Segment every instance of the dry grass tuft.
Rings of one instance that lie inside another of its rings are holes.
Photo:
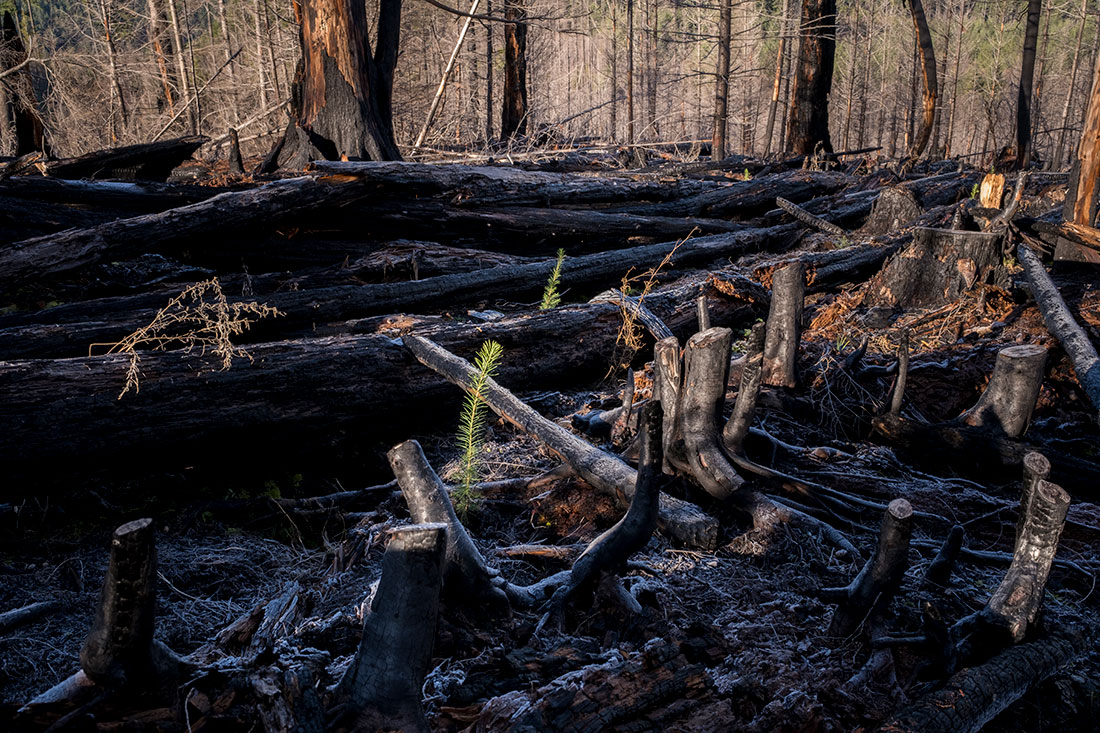
[[[128,354],[129,362],[124,387],[118,396],[119,400],[130,391],[139,392],[141,375],[139,350],[167,350],[171,345],[190,351],[197,348],[204,354],[209,351],[220,357],[222,370],[229,369],[235,357],[251,358],[247,351],[233,344],[232,339],[248,330],[254,322],[267,317],[284,315],[275,308],[257,302],[229,303],[217,278],[190,285],[158,312],[150,323],[117,342],[90,344],[89,357],[96,347],[108,347],[104,354]]]

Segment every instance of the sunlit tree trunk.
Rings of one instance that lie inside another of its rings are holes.
[[[717,64],[715,85],[712,139],[712,159],[717,160],[725,159],[727,151],[728,107],[732,0],[722,0],[720,5],[718,27]]]
[[[1017,167],[1024,169],[1029,168],[1032,150],[1031,127],[1031,112],[1036,50],[1042,4],[1042,0],[1028,0],[1028,8],[1021,67],[1021,73],[1017,101],[1016,128],[1016,153]]]

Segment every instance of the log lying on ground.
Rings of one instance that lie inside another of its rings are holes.
[[[599,491],[626,505],[633,495],[637,481],[637,472],[620,459],[600,450],[534,411],[490,378],[480,396],[493,411],[537,438],[578,472],[581,477]],[[663,528],[676,539],[688,545],[698,547],[715,547],[717,540],[717,522],[688,503],[662,494],[660,502],[659,520]],[[417,335],[404,336],[405,346],[423,363],[459,387],[467,388],[474,374],[473,366],[427,339]]]
[[[901,583],[908,566],[908,551],[912,528],[912,507],[906,499],[895,499],[889,505],[883,517],[878,544],[875,554],[863,567],[854,580],[846,588],[823,589],[821,595],[827,600],[839,603],[830,624],[829,633],[835,636],[846,636],[858,629],[871,614],[880,614],[888,607]]]
[[[796,203],[831,194],[854,182],[854,178],[835,172],[792,171],[757,178],[747,181],[737,181],[718,189],[659,204],[644,206],[637,205],[617,207],[613,210],[629,213],[665,216],[691,216],[737,218],[747,218],[760,215],[774,208],[777,197]]]
[[[634,720],[642,729],[661,728],[660,718],[654,719],[655,709],[673,700],[688,700],[704,695],[709,685],[705,665],[689,663],[680,649],[672,642],[656,639],[624,658],[620,654],[607,663],[592,665],[568,673],[544,686],[530,691],[515,691],[490,699],[482,708],[477,723],[477,730],[558,730],[595,731],[613,729],[620,725],[633,730],[629,723]]]
[[[982,665],[962,670],[952,677],[944,688],[928,695],[893,716],[878,729],[881,733],[977,733],[997,716],[1039,683],[1056,673],[1087,648],[1077,634],[1056,634],[1049,638],[1012,647]]]
[[[989,383],[976,404],[960,417],[963,422],[974,427],[990,426],[1003,432],[1007,437],[1018,438],[1026,431],[1042,384],[1046,359],[1046,349],[1033,343],[1006,347],[998,352],[994,370]]]
[[[58,275],[107,258],[124,258],[131,255],[193,244],[201,237],[215,231],[224,235],[260,224],[271,226],[291,216],[314,211],[319,207],[339,206],[371,193],[364,186],[342,180],[302,177],[269,184],[253,190],[224,193],[201,202],[157,213],[109,222],[90,229],[74,230],[18,242],[0,251],[0,287],[9,288],[31,279]]]
[[[30,471],[31,484],[9,480],[6,491],[32,492],[45,478],[111,463],[125,453],[127,465],[177,459],[200,447],[218,454],[237,444],[235,463],[247,458],[247,446],[262,447],[272,440],[285,445],[290,431],[325,432],[353,423],[370,434],[399,429],[434,415],[441,405],[454,402],[454,393],[428,371],[414,365],[391,336],[418,322],[406,316],[360,324],[369,335],[305,339],[248,346],[251,360],[237,359],[230,370],[220,371],[215,357],[177,351],[142,353],[140,392],[117,401],[130,362],[125,355],[68,359],[0,362],[0,421],[11,429],[0,432],[0,462],[6,470]],[[476,326],[429,319],[416,327],[423,334],[461,354],[472,354],[487,337],[501,342],[506,351],[499,378],[518,384],[536,384],[543,389],[558,388],[604,375],[613,356],[622,319],[619,306],[603,303],[565,307],[487,322]],[[684,285],[652,291],[645,301],[676,333],[695,328],[694,300],[702,284],[693,280]],[[742,302],[714,299],[711,306],[728,323],[742,322],[756,312]],[[384,424],[368,419],[371,414],[389,414]]]
[[[46,164],[48,174],[56,178],[79,179],[111,178],[125,180],[166,181],[173,170],[186,160],[210,139],[203,136],[190,136],[175,139],[92,152],[76,158],[56,160]]]
[[[486,604],[498,607],[507,600],[501,590],[492,583],[498,572],[489,568],[456,514],[445,487],[426,459],[420,446],[416,441],[406,441],[391,449],[387,455],[392,469],[408,505],[413,523],[439,523],[447,526],[447,547],[444,568],[444,589],[448,596],[467,603]]]
[[[519,297],[541,291],[554,267],[552,260],[532,263],[500,266],[409,282],[330,287],[273,293],[261,297],[239,296],[228,298],[231,304],[260,300],[286,315],[257,325],[245,338],[252,340],[311,329],[314,324],[348,320],[374,314],[442,307],[449,308],[473,298]],[[0,357],[9,358],[85,355],[91,343],[113,343],[149,323],[169,298],[159,294],[145,294],[61,306],[39,313],[0,316]],[[562,267],[562,287],[572,289],[619,280],[632,267],[655,266],[675,250],[670,261],[673,266],[682,267],[789,244],[797,228],[788,226],[701,237],[678,244],[671,242],[565,258]]]
[[[64,607],[61,601],[56,600],[31,603],[23,607],[0,613],[0,634],[9,630],[32,622],[42,617],[59,611]]]
[[[1036,255],[1025,243],[1017,247],[1018,258],[1023,266],[1030,288],[1042,315],[1048,331],[1061,343],[1072,363],[1079,382],[1095,408],[1100,411],[1100,357],[1088,337],[1072,316],[1066,304]]]
[[[718,184],[691,180],[669,181],[638,181],[624,178],[587,176],[529,171],[507,166],[442,165],[408,162],[371,162],[317,161],[312,164],[313,169],[332,174],[352,175],[373,183],[383,184],[389,192],[423,195],[447,194],[455,205],[466,207],[520,206],[525,207],[605,203],[642,200],[667,201],[719,188]]]
[[[430,669],[438,615],[443,563],[447,543],[446,524],[416,524],[393,530],[383,558],[381,580],[372,600],[370,613],[364,619],[362,639],[354,659],[336,688],[329,714],[333,719],[327,729],[331,731],[402,730],[429,731],[421,701],[424,679]]]
[[[840,237],[846,236],[848,232],[843,228],[814,215],[790,201],[778,196],[775,201],[778,206],[793,218],[812,228]]]

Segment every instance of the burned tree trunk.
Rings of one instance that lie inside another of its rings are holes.
[[[931,33],[925,15],[922,0],[908,0],[917,41],[920,51],[920,62],[923,85],[922,106],[922,114],[920,126],[907,153],[910,164],[920,157],[928,142],[933,128],[938,94],[937,70]]]
[[[429,731],[421,701],[421,688],[430,667],[438,614],[443,562],[447,543],[446,524],[416,524],[393,530],[382,563],[382,577],[363,625],[363,636],[355,657],[335,690],[336,703],[328,711],[335,719],[329,726],[329,731],[402,730]]]
[[[1036,50],[1042,4],[1042,0],[1028,0],[1028,6],[1021,65],[1021,73],[1018,91],[1016,118],[1016,164],[1019,169],[1025,170],[1030,166],[1032,149],[1031,130],[1031,110]]]
[[[504,85],[501,115],[501,139],[507,139],[527,133],[528,118],[527,81],[527,47],[526,0],[505,0],[504,11],[505,20],[509,21],[504,26],[505,40]]]
[[[787,152],[796,155],[811,155],[818,151],[833,152],[828,125],[828,100],[831,89],[835,52],[836,0],[803,0],[802,8],[799,51],[790,114],[787,126]]]
[[[722,0],[719,9],[718,55],[715,85],[712,140],[712,157],[715,161],[725,159],[728,121],[728,107],[732,0]]]
[[[776,270],[773,274],[772,297],[767,322],[767,329],[763,357],[763,384],[794,388],[799,384],[797,364],[800,343],[805,284],[804,267],[800,260]]]
[[[402,0],[386,0],[380,3],[376,25],[378,29],[377,48],[372,56],[365,5],[348,0],[305,0],[297,6],[302,56],[295,78],[292,99],[292,120],[282,138],[264,161],[261,169],[268,171],[278,168],[300,169],[311,159],[342,159],[400,160],[401,156],[393,136],[391,98]]]

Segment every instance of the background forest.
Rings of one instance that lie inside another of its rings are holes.
[[[3,0],[0,10],[12,11],[28,46],[53,148],[62,155],[192,133],[221,137],[230,126],[239,127],[247,152],[262,152],[285,123],[284,107],[300,52],[293,6],[280,0]],[[633,93],[634,141],[703,141],[711,137],[720,4],[663,0],[532,0],[527,4],[529,130],[542,130],[556,140],[630,142],[628,92]],[[929,157],[981,156],[1011,143],[1027,2],[1011,0],[933,0],[924,5],[933,35],[941,90]],[[890,156],[903,152],[919,118],[921,82],[910,12],[900,0],[841,0],[838,5],[836,62],[830,116],[834,147],[845,149],[879,146]],[[798,1],[733,2],[728,123],[730,152],[759,154],[781,150],[792,59],[798,33]],[[1085,0],[1051,0],[1044,4],[1036,59],[1033,135],[1038,160],[1055,169],[1066,162],[1077,138],[1100,37],[1100,7]],[[479,19],[472,24],[425,146],[481,146],[498,135],[503,59],[503,24]],[[416,140],[463,19],[423,0],[408,0],[403,8],[400,53],[395,82],[395,131],[403,148]],[[476,13],[500,18],[503,0],[484,0]],[[10,153],[11,134],[0,124],[0,154]],[[769,135],[767,121],[776,95],[776,121]],[[633,55],[633,90],[627,87]]]

